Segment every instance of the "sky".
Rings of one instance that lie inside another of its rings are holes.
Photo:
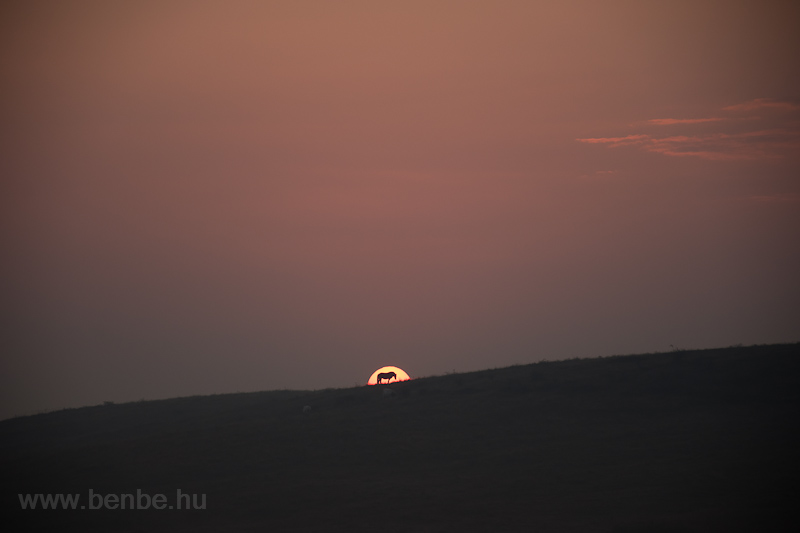
[[[787,1],[308,1],[9,1],[0,6],[0,369],[0,418],[78,406],[203,394],[360,386],[381,366],[394,365],[417,377],[568,358],[800,341],[800,33],[800,4]]]

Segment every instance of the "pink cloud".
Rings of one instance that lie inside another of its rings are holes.
[[[800,132],[786,129],[773,129],[732,134],[719,133],[700,136],[691,136],[681,135],[658,138],[645,135],[633,135],[624,137],[579,139],[579,141],[592,144],[605,144],[611,147],[635,145],[646,151],[674,157],[696,157],[709,160],[749,160],[778,158],[783,150],[800,150]]]
[[[590,144],[608,144],[613,147],[630,145],[635,144],[639,144],[646,141],[650,136],[641,134],[639,135],[631,135],[623,137],[603,138],[578,138],[577,141]]]
[[[721,133],[703,136],[675,136],[658,139],[652,139],[643,149],[665,155],[681,157],[691,156],[711,160],[743,160],[770,159],[779,157],[779,151],[783,149],[800,147],[800,132],[780,129],[728,134]]]
[[[709,118],[687,119],[673,119],[669,118],[667,119],[653,119],[646,121],[650,124],[659,125],[692,124],[703,123],[710,122],[714,122],[726,120],[722,118]]]
[[[675,157],[694,157],[709,160],[762,160],[777,159],[788,155],[797,154],[800,149],[800,131],[796,122],[792,122],[788,117],[774,113],[767,117],[754,117],[744,122],[737,120],[715,117],[688,119],[678,119],[668,118],[647,120],[644,124],[658,126],[684,126],[703,123],[716,123],[730,132],[720,132],[701,135],[675,135],[663,137],[644,134],[635,134],[616,137],[578,138],[579,142],[590,144],[603,144],[610,148],[629,146],[635,146],[644,151]],[[762,109],[784,111],[793,111],[800,110],[800,105],[764,98],[760,98],[724,108],[727,111],[750,111]],[[761,127],[752,131],[729,131],[744,126]]]

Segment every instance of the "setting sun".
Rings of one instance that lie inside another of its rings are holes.
[[[370,377],[367,383],[369,385],[377,385],[380,376],[381,383],[388,383],[398,381],[405,381],[410,379],[410,376],[403,370],[395,366],[384,366],[373,373]]]

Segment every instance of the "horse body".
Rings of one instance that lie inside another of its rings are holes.
[[[377,384],[381,384],[384,379],[388,382],[392,379],[397,379],[396,373],[394,372],[388,372],[386,373],[379,373],[377,376]]]

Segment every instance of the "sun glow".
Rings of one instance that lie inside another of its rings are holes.
[[[405,381],[411,379],[407,373],[398,367],[394,366],[384,366],[373,373],[370,377],[367,383],[369,385],[374,385],[378,384],[378,376],[381,375],[381,383],[393,383],[397,381]],[[386,374],[394,373],[395,377]]]

